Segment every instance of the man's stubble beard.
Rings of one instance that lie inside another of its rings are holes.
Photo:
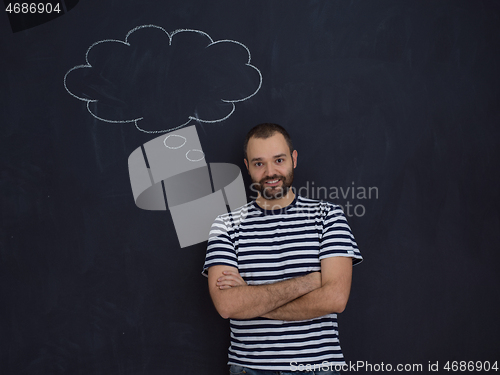
[[[293,167],[287,176],[278,175],[268,176],[262,179],[258,182],[252,179],[253,185],[263,198],[267,200],[275,200],[280,199],[287,195],[293,182],[294,176],[294,172]],[[265,181],[273,180],[278,179],[282,181],[282,186],[278,187],[265,187],[264,185]]]

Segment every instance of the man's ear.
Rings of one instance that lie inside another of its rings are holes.
[[[248,162],[246,158],[244,158],[244,162],[246,167],[247,167],[247,171],[249,167],[248,165]]]
[[[294,168],[296,168],[297,165],[297,161],[298,153],[295,149],[292,153],[293,167]]]

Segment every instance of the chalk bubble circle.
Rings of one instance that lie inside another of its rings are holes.
[[[187,140],[186,138],[180,135],[172,134],[170,134],[165,138],[163,142],[165,146],[166,147],[170,149],[178,149],[182,147],[186,144]],[[178,142],[173,137],[181,138],[183,141],[184,142],[180,145],[174,145]],[[167,140],[169,140],[168,143],[167,145]],[[168,139],[171,138],[170,140]]]
[[[204,159],[204,154],[202,150],[195,149],[191,149],[193,150],[189,150],[186,154],[186,157],[189,161],[194,162],[200,161]]]

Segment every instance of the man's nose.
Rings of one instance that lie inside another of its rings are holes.
[[[276,170],[274,165],[272,164],[266,164],[266,176],[268,176],[270,177],[275,175],[276,174]]]

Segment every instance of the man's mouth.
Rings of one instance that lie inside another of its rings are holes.
[[[280,181],[280,179],[275,179],[271,180],[267,180],[266,179],[265,184],[269,186],[274,186],[278,185],[278,184]]]

